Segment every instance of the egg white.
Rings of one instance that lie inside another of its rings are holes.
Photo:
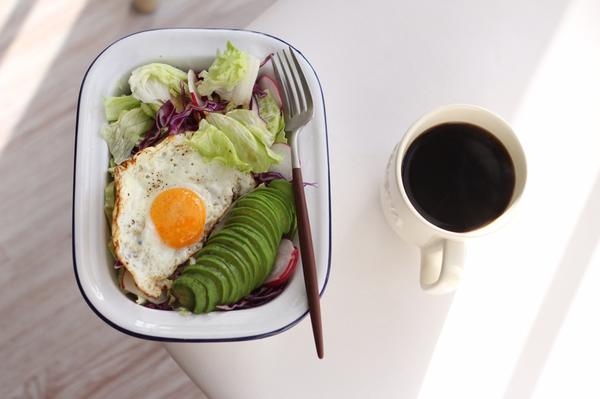
[[[168,277],[194,253],[200,249],[209,233],[237,197],[251,190],[254,186],[254,180],[250,174],[237,171],[218,162],[207,162],[194,150],[186,144],[185,135],[176,135],[167,138],[157,146],[148,148],[140,152],[132,159],[123,163],[115,169],[115,206],[112,225],[113,242],[116,256],[131,274],[140,290],[150,297],[159,298],[164,288],[169,286]],[[172,248],[163,243],[150,216],[150,211],[153,201],[162,191],[175,187],[186,188],[197,194],[204,202],[206,217],[203,235],[198,241],[184,248]]]

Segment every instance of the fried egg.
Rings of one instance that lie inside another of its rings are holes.
[[[217,162],[207,162],[193,149],[187,145],[185,134],[168,137],[158,145],[143,150],[130,160],[115,168],[115,204],[112,223],[113,242],[117,258],[131,274],[136,284],[143,293],[152,298],[158,298],[169,285],[168,277],[184,262],[200,249],[212,229],[237,197],[251,190],[254,186],[254,180],[250,173],[243,173]]]

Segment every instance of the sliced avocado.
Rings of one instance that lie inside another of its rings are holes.
[[[223,293],[224,303],[232,303],[233,298],[237,297],[239,289],[241,286],[241,277],[235,273],[223,262],[221,258],[215,256],[207,253],[203,254],[202,250],[196,260],[196,264],[187,268],[190,269],[194,266],[199,267],[204,266],[218,270],[227,278],[227,284]],[[204,250],[208,247],[208,243],[203,249]]]
[[[189,275],[197,278],[201,280],[204,279],[210,279],[214,284],[216,291],[216,297],[215,304],[221,304],[225,303],[225,294],[229,295],[230,288],[227,279],[221,270],[213,267],[209,267],[205,265],[197,264],[188,266],[183,272],[182,275]]]
[[[254,191],[252,197],[245,198],[244,201],[240,201],[239,206],[245,206],[263,210],[264,211],[270,210],[274,217],[274,221],[282,232],[283,234],[284,229],[288,228],[291,223],[289,213],[285,207],[283,201],[277,202],[277,200],[263,195],[262,193],[257,193]]]
[[[249,198],[230,211],[229,216],[232,216],[238,213],[243,213],[258,218],[262,217],[268,219],[279,234],[283,234],[281,227],[281,220],[286,218],[285,213],[280,208],[280,207],[270,201],[265,201],[261,198],[255,196]],[[255,215],[256,212],[247,211],[246,207],[257,211],[262,215]]]
[[[268,185],[267,187],[271,188],[276,189],[281,192],[287,196],[291,199],[293,199],[293,192],[292,185],[289,181],[281,179],[275,179],[277,180],[272,180]]]
[[[251,226],[257,230],[263,235],[267,237],[270,243],[274,243],[279,242],[281,238],[281,234],[279,233],[279,229],[274,226],[269,218],[263,217],[254,217],[247,215],[241,215],[237,214],[239,215],[234,215],[228,219],[227,224],[230,225],[238,223],[242,224],[246,224]]]
[[[258,273],[258,283],[262,283],[271,271],[273,262],[276,254],[272,244],[266,235],[262,234],[250,225],[237,223],[227,226],[228,231],[239,232],[240,236],[246,239],[246,242],[253,253],[257,254],[259,259],[259,264],[260,269]]]
[[[171,289],[173,294],[181,306],[189,310],[193,310],[195,303],[195,296],[189,284],[186,283],[186,279],[181,280],[181,276],[173,282]]]
[[[197,280],[202,283],[206,289],[206,304],[203,313],[207,313],[213,311],[218,303],[219,299],[218,292],[216,287],[216,283],[212,279],[201,276]]]
[[[181,305],[187,308],[197,314],[206,312],[208,309],[207,289],[200,281],[193,277],[189,276],[179,276],[173,284],[173,291]],[[194,299],[192,306],[192,301],[185,295],[189,295],[189,291],[186,290],[190,290]],[[178,297],[178,293],[183,293],[182,299]]]
[[[270,210],[270,209],[243,206],[235,208],[231,211],[228,217],[228,221],[238,217],[247,217],[255,220],[255,224],[259,224],[264,225],[265,229],[267,229],[274,238],[280,238],[282,234],[279,224],[275,220],[275,213]]]
[[[286,215],[280,221],[280,225],[283,233],[287,233],[290,229],[292,227],[294,215],[293,203],[288,200],[285,196],[276,190],[266,188],[259,191],[256,189],[256,197],[264,202],[270,203],[279,208],[281,214]]]
[[[217,242],[213,242],[205,248],[206,253],[220,258],[230,269],[232,272],[240,275],[241,284],[238,291],[238,296],[245,296],[252,288],[252,281],[254,277],[254,272],[251,265],[245,260],[240,252],[241,243],[235,242],[237,243],[229,242],[226,246]],[[233,303],[238,300],[236,299],[229,303]]]
[[[279,190],[268,188],[271,189],[270,195],[271,194],[279,195],[285,200],[288,211],[291,216],[291,220],[292,222],[288,231],[284,232],[286,234],[290,234],[294,232],[297,227],[297,223],[295,203],[293,196],[293,192],[291,190],[291,184],[288,183],[286,187],[289,189],[285,190]]]
[[[218,245],[230,251],[235,251],[240,261],[239,263],[229,265],[233,273],[239,274],[243,273],[242,271],[237,269],[243,268],[249,271],[247,285],[240,285],[240,287],[244,287],[248,292],[251,292],[260,277],[262,268],[258,256],[251,248],[251,244],[246,237],[239,235],[241,234],[228,228],[222,230],[219,234],[211,238],[211,245]]]

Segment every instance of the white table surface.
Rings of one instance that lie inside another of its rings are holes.
[[[258,341],[221,344],[168,344],[167,349],[200,387],[212,398],[599,398],[600,384],[597,374],[600,351],[600,289],[600,105],[600,4],[597,0],[505,1],[326,1],[279,1],[248,27],[284,38],[300,49],[315,67],[324,88],[329,130],[333,213],[332,273],[322,303],[326,359],[316,359],[309,319],[281,335]],[[528,158],[529,180],[519,212],[510,224],[497,233],[469,243],[464,278],[456,294],[433,298],[421,292],[418,286],[418,251],[397,239],[386,225],[378,204],[378,191],[387,158],[411,122],[436,106],[456,102],[474,103],[489,108],[509,120],[521,140]]]

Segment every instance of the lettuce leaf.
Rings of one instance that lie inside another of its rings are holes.
[[[112,222],[112,217],[114,208],[115,198],[115,192],[114,181],[110,181],[106,186],[104,190],[104,209],[106,217],[110,225]]]
[[[140,101],[130,95],[123,95],[125,96],[109,97],[104,98],[104,105],[105,115],[108,122],[112,122],[117,120],[122,111],[126,111],[140,106]]]
[[[145,103],[149,103],[164,102],[170,99],[171,95],[175,96],[180,94],[180,84],[182,81],[187,84],[187,73],[167,64],[157,63],[150,63],[137,68],[132,72],[128,82],[130,86],[133,97]]]
[[[268,147],[271,147],[275,139],[275,135],[268,129],[264,121],[255,113],[249,110],[241,109],[237,109],[229,112],[226,115],[236,120],[246,127],[254,136]]]
[[[281,111],[276,101],[270,91],[266,89],[266,95],[262,97],[256,96],[260,118],[266,122],[267,129],[275,136],[275,142],[280,143],[288,143],[285,134],[285,122]]]
[[[273,152],[263,143],[259,140],[242,124],[236,120],[228,116],[217,113],[207,113],[206,118],[208,122],[223,132],[233,144],[241,161],[248,164],[253,172],[259,173],[267,171],[271,164],[280,162],[281,157]]]
[[[236,48],[231,42],[227,42],[227,46],[225,52],[221,53],[217,51],[216,58],[208,70],[202,71],[200,75],[203,79],[198,88],[198,93],[202,96],[209,96],[214,92],[218,94],[221,98],[229,101],[235,105],[248,105],[251,99],[253,87],[257,77],[260,64],[260,60],[255,57]]]
[[[140,107],[145,114],[149,117],[151,118],[155,118],[156,114],[160,108],[160,105],[156,103],[141,103]]]
[[[119,164],[131,157],[131,150],[138,144],[142,137],[154,124],[154,120],[146,115],[140,107],[120,113],[118,120],[106,126],[102,131],[102,135],[108,145],[109,150],[113,157],[116,164]]]
[[[236,148],[227,135],[220,130],[203,119],[200,123],[198,130],[188,137],[188,144],[207,160],[211,161],[215,160],[220,162],[227,166],[246,172],[251,170],[249,163],[244,162],[238,157]]]

